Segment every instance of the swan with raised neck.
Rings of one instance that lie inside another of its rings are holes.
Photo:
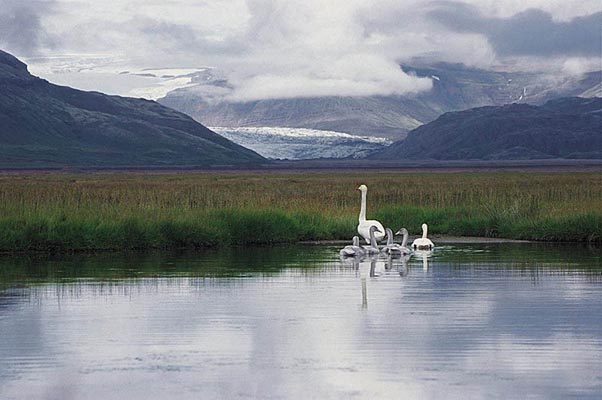
[[[375,234],[376,241],[381,241],[385,236],[385,230],[383,226],[379,221],[375,220],[367,220],[366,217],[367,190],[367,186],[362,184],[357,188],[361,193],[361,204],[358,222],[357,230],[360,235],[364,238],[367,243],[370,243],[370,227],[375,225],[378,229]]]

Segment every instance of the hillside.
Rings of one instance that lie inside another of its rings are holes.
[[[382,137],[397,140],[404,138],[407,132],[433,120],[445,112],[462,110],[489,105],[501,105],[513,102],[525,102],[540,104],[552,98],[563,96],[595,96],[600,90],[600,72],[589,73],[577,78],[573,77],[553,79],[535,73],[491,71],[467,67],[459,64],[439,63],[427,66],[402,66],[405,72],[419,76],[432,78],[433,88],[429,91],[409,96],[332,97],[273,99],[239,102],[222,100],[233,90],[227,81],[206,71],[192,80],[195,86],[179,89],[171,92],[158,102],[190,115],[210,127],[279,127],[302,128],[341,132],[362,136]]]
[[[218,135],[189,117],[152,101],[114,96],[110,96],[95,92],[86,92],[52,84],[29,74],[26,65],[7,53],[0,50],[0,166],[94,165],[113,166],[146,165],[197,165],[236,164],[264,161],[261,156]]]
[[[573,97],[551,100],[541,106],[518,104],[475,108],[464,111],[446,113],[437,119],[410,132],[405,140],[399,141],[387,148],[372,155],[371,158],[383,160],[417,159],[454,160],[487,159],[493,160],[516,159],[573,158],[583,158],[596,159],[602,158],[602,98],[583,98]]]

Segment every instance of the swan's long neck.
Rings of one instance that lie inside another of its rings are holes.
[[[403,238],[401,246],[404,247],[406,247],[408,238],[408,233],[407,231],[403,234]]]
[[[389,246],[393,245],[393,234],[391,229],[389,228],[386,229],[387,239],[387,246]]]
[[[359,247],[359,238],[358,236],[354,236],[353,239],[352,244],[353,242],[353,246],[358,247]]]
[[[371,247],[378,248],[377,241],[376,243],[375,233],[373,229],[371,229],[370,232],[370,241]]]
[[[425,239],[427,238],[428,228],[426,224],[424,225],[423,226],[423,233],[422,238]]]
[[[361,191],[361,207],[359,217],[359,221],[360,223],[366,221],[366,191]]]

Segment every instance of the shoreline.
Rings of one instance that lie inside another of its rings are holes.
[[[515,239],[499,238],[472,236],[450,236],[444,235],[440,236],[434,235],[428,237],[436,243],[447,244],[490,244],[513,243],[584,243],[582,242],[558,241],[540,241]],[[313,241],[301,241],[297,244],[304,245],[345,245],[350,243],[350,240],[319,240]],[[408,239],[408,244],[420,236],[410,237]]]
[[[405,227],[414,235],[419,234],[422,223],[428,223],[430,236],[437,243],[489,243],[514,241],[602,243],[602,212],[599,207],[602,190],[602,175],[598,173],[565,174],[511,173],[411,174],[376,174],[370,171],[329,175],[307,173],[298,175],[268,174],[192,174],[170,175],[117,174],[41,175],[0,175],[0,195],[3,205],[0,215],[0,253],[26,252],[60,253],[155,249],[205,249],[232,246],[273,245],[279,243],[293,244],[303,242],[348,244],[356,232],[359,197],[355,188],[364,181],[370,183],[368,212],[370,217],[382,222],[385,226]]]
[[[209,246],[205,247],[161,247],[127,248],[83,249],[21,250],[0,250],[0,258],[7,258],[19,256],[57,256],[115,254],[130,254],[152,252],[190,252],[201,253],[209,251],[219,251],[224,249],[224,247],[218,246]],[[565,241],[522,240],[518,239],[497,238],[473,236],[430,236],[436,245],[443,244],[522,244],[545,245],[569,245],[569,244],[598,247],[602,248],[602,244],[597,242]],[[343,246],[349,244],[350,240],[304,240],[290,243],[282,242],[274,243],[270,244],[260,243],[241,245],[242,244],[229,245],[230,248],[242,249],[247,248],[265,248],[293,246]],[[410,243],[414,238],[409,238]]]
[[[95,166],[75,165],[34,165],[12,166],[0,165],[0,174],[8,175],[83,174],[196,174],[263,174],[330,173],[358,173],[358,168],[375,173],[449,173],[472,172],[593,172],[602,171],[602,159],[550,159],[528,160],[399,160],[387,161],[360,159],[309,159],[307,160],[271,160],[265,163],[234,165],[157,165],[126,166],[112,165]]]

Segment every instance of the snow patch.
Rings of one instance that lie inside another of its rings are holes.
[[[99,91],[109,94],[144,98],[151,100],[156,100],[167,95],[171,91],[192,86],[198,83],[199,78],[206,80],[205,75],[211,76],[212,68],[207,66],[192,68],[179,67],[171,68],[145,68],[126,64],[123,60],[110,55],[80,53],[82,54],[65,54],[48,57],[39,57],[26,59],[30,72],[59,85],[67,85],[78,89]]]
[[[166,96],[170,92],[174,90],[188,87],[196,85],[192,81],[192,77],[174,77],[166,80],[162,80],[153,85],[134,89],[126,93],[126,96],[143,98],[151,100],[156,100]]]

